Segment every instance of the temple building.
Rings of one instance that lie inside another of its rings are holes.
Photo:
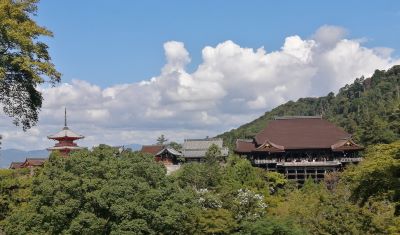
[[[146,145],[142,146],[141,152],[148,153],[154,156],[156,162],[161,162],[165,165],[177,165],[181,163],[180,159],[179,159],[182,155],[183,154],[171,147],[162,145]]]
[[[181,156],[182,158],[182,153],[175,149],[169,146],[161,145],[145,145],[143,146],[142,147],[141,152],[151,154],[154,158],[156,162],[160,162],[161,163],[165,166],[167,170],[167,174],[169,174],[179,169],[181,165],[182,161]]]
[[[215,144],[216,145],[220,148],[222,156],[228,156],[229,151],[227,147],[223,147],[223,140],[220,138],[206,138],[204,139],[185,139],[183,145],[183,157],[186,161],[187,162],[202,162],[207,152],[211,145]]]
[[[67,125],[67,119],[66,108],[65,111],[64,127],[62,130],[55,134],[48,136],[48,139],[51,139],[59,142],[55,144],[55,146],[49,148],[46,150],[53,151],[59,151],[62,155],[67,156],[71,151],[84,149],[84,147],[79,147],[74,141],[79,139],[83,139],[85,137],[69,129]]]
[[[235,152],[240,155],[245,156],[251,161],[254,166],[260,167],[270,171],[275,171],[283,174],[289,179],[302,183],[306,179],[310,177],[316,180],[320,180],[324,178],[325,173],[336,171],[340,169],[348,163],[357,163],[362,160],[357,153],[364,148],[353,141],[351,135],[345,131],[319,116],[296,116],[292,117],[278,117],[268,123],[267,127],[256,135],[253,139],[237,140],[236,145]]]
[[[25,158],[27,159],[23,162],[12,162],[10,165],[9,169],[15,169],[26,168],[30,169],[30,174],[32,175],[34,174],[34,170],[38,167],[42,167],[45,163],[47,160],[47,158]]]

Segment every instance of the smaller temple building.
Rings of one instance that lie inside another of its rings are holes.
[[[204,139],[185,139],[183,145],[183,150],[182,152],[186,162],[202,162],[207,152],[211,145],[215,144],[216,145],[220,148],[222,156],[227,157],[229,152],[228,148],[224,147],[223,144],[223,140],[220,138],[206,138]]]
[[[253,139],[237,140],[236,145],[235,152],[240,155],[245,156],[251,161],[254,166],[260,167],[270,171],[276,171],[283,174],[289,179],[295,180],[301,183],[308,178],[319,180],[324,178],[325,173],[336,171],[340,169],[348,163],[357,163],[362,160],[357,153],[364,148],[355,142],[350,134],[328,121],[319,116],[296,116],[294,117],[278,117],[268,123],[265,129],[258,133]]]
[[[23,162],[12,162],[10,165],[9,169],[15,169],[26,168],[30,169],[31,175],[33,175],[34,171],[35,168],[43,166],[47,160],[47,158],[25,158],[27,159]]]
[[[160,145],[145,145],[143,146],[142,147],[141,152],[147,153],[153,155],[155,159],[156,160],[154,161],[161,162],[165,165],[179,165],[181,162],[179,158],[183,155],[181,153],[173,148],[168,146]]]
[[[67,119],[66,108],[65,111],[64,127],[62,130],[55,134],[51,135],[48,136],[48,139],[51,139],[59,142],[54,145],[54,146],[47,149],[47,150],[52,151],[59,151],[63,156],[67,156],[71,151],[84,149],[84,147],[80,147],[73,141],[77,140],[82,139],[85,137],[82,135],[78,134],[68,128],[67,123]]]
[[[160,162],[161,163],[165,166],[167,170],[167,174],[169,174],[179,169],[181,165],[182,161],[181,159],[182,155],[182,153],[178,151],[171,147],[163,145],[145,145],[143,146],[142,147],[141,152],[150,154],[155,157],[154,158],[156,162]]]

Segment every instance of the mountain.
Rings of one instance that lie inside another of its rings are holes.
[[[12,161],[13,162],[20,162],[24,161],[27,157],[40,157],[45,158],[49,156],[49,151],[45,150],[36,150],[26,151],[15,149],[3,149],[5,150],[0,150],[0,168],[8,168]]]
[[[41,157],[46,158],[49,156],[50,152],[46,150],[33,150],[27,151],[15,149],[3,149],[5,150],[0,150],[0,168],[7,168],[10,166],[11,162],[20,162],[24,161],[27,157]],[[140,150],[142,145],[138,144],[128,144],[126,145],[122,145],[126,148],[130,148],[134,151]]]
[[[128,145],[124,145],[123,144],[124,148],[129,148],[133,150],[133,151],[137,151],[141,149],[142,145],[138,144],[126,144]]]
[[[272,120],[277,116],[301,116],[320,115],[345,129],[348,132],[353,134],[353,138],[360,143],[366,145],[380,143],[389,143],[400,139],[400,65],[397,65],[386,71],[378,70],[369,78],[357,78],[352,84],[347,85],[340,89],[337,95],[331,92],[327,96],[311,98],[301,98],[296,101],[290,101],[271,110],[255,120],[230,131],[224,133],[217,136],[224,139],[224,143],[232,149],[237,138],[251,138],[260,131]]]

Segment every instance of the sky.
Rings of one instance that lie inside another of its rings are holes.
[[[13,126],[10,119],[0,112],[0,126],[3,137],[3,148],[42,149],[54,144],[45,137],[60,130],[63,125],[63,108],[67,107],[70,128],[87,137],[79,144],[90,147],[102,143],[116,145],[136,143],[141,144],[152,144],[160,134],[165,134],[168,139],[179,142],[186,138],[201,138],[215,135],[239,126],[259,116],[276,106],[301,97],[326,95],[330,91],[337,92],[339,88],[361,76],[370,76],[375,69],[387,69],[396,64],[400,64],[400,1],[178,1],[61,1],[41,0],[35,21],[53,31],[55,37],[41,39],[49,45],[51,55],[56,68],[63,74],[61,83],[54,88],[44,84],[38,88],[43,92],[44,100],[39,123],[29,131],[23,133],[22,128]]]

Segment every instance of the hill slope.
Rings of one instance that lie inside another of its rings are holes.
[[[371,78],[364,79],[364,77],[357,78],[352,85],[347,85],[341,89],[336,96],[331,92],[326,96],[315,98],[302,98],[296,101],[290,101],[271,110],[252,122],[243,125],[236,129],[224,133],[218,136],[224,139],[224,143],[232,149],[237,138],[251,138],[266,126],[268,122],[278,116],[307,115],[320,115],[342,127],[347,131],[352,134],[357,141],[365,145],[380,143],[389,143],[394,141],[400,139],[400,64],[386,71],[376,70]]]

